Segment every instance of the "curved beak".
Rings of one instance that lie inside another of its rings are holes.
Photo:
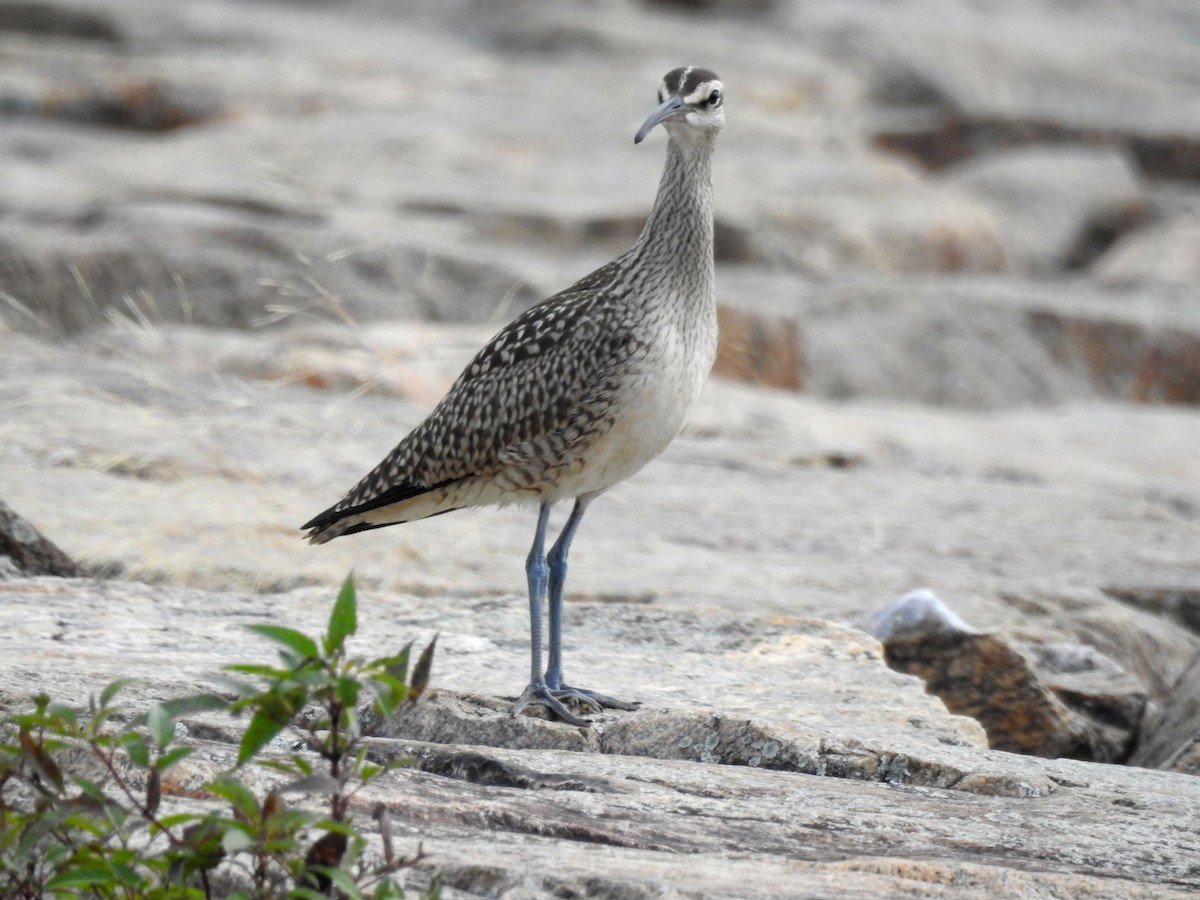
[[[662,103],[652,112],[639,129],[634,138],[635,144],[640,143],[657,124],[677,114],[683,109],[684,105],[682,98],[678,96],[672,96]]]

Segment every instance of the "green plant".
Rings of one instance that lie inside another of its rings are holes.
[[[357,711],[364,698],[382,716],[420,697],[428,682],[436,638],[424,649],[408,677],[411,644],[396,655],[367,660],[349,654],[345,641],[358,627],[354,583],[348,578],[337,597],[325,634],[318,641],[294,629],[273,625],[251,625],[252,630],[277,644],[280,666],[236,665],[225,669],[240,678],[229,682],[233,697],[204,693],[152,705],[144,714],[129,719],[115,700],[130,680],[116,680],[90,699],[86,714],[38,695],[31,712],[0,718],[0,896],[23,899],[50,897],[139,898],[315,898],[331,896],[389,898],[404,896],[395,875],[422,857],[400,858],[393,850],[387,809],[374,809],[383,838],[383,854],[369,854],[367,840],[349,816],[352,799],[366,785],[394,767],[368,762]],[[223,808],[205,813],[163,811],[163,778],[193,752],[178,743],[176,724],[182,717],[218,710],[251,715],[234,766],[206,784],[206,790]],[[237,777],[238,768],[252,761],[287,776],[281,784],[260,798]],[[294,752],[285,758],[260,758],[270,742],[288,727],[298,732],[308,753]],[[328,814],[288,806],[283,797],[294,793],[326,795]],[[436,881],[425,896],[438,895]]]

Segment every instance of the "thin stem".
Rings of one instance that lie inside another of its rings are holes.
[[[94,755],[100,760],[116,784],[134,806],[138,813],[152,824],[158,828],[159,833],[164,834],[171,845],[177,847],[183,845],[183,840],[177,837],[168,829],[163,826],[157,816],[134,794],[113,764],[111,755],[107,755],[97,746],[93,743],[88,743]]]

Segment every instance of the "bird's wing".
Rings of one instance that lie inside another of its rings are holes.
[[[378,509],[469,478],[491,474],[525,455],[556,456],[587,442],[607,414],[615,386],[611,374],[634,348],[633,334],[613,322],[601,300],[604,291],[598,273],[529,310],[504,328],[474,357],[436,408],[337,504],[302,527],[318,532],[346,517]]]

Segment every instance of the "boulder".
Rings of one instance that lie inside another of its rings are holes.
[[[1195,285],[1200,276],[1200,222],[1194,217],[1166,221],[1125,235],[1096,261],[1093,272],[1099,282],[1105,284],[1132,284],[1161,281]]]
[[[1100,293],[1085,282],[1013,282],[987,277],[933,281],[928,279],[847,281],[809,292],[804,320],[806,388],[819,394],[843,398],[870,396],[977,407],[1004,406],[1015,403],[1049,403],[1103,397],[1135,402],[1196,404],[1200,399],[1200,321],[1178,292],[1134,290]]]
[[[1126,156],[1114,148],[1062,147],[1031,147],[979,157],[942,171],[941,178],[981,198],[993,211],[999,225],[999,237],[1008,265],[1017,272],[1048,273],[1063,269],[1091,223],[1117,208],[1127,214],[1145,203],[1136,175]]]
[[[951,711],[979,720],[987,732],[991,748],[1052,758],[1065,757],[1118,763],[1128,758],[1139,738],[1148,692],[1114,662],[1087,645],[1019,643],[1000,635],[978,633],[942,604],[933,593],[923,589],[904,596],[873,615],[867,628],[883,642],[885,659],[892,669],[921,677],[930,692],[940,697]]]
[[[4,501],[0,499],[0,579],[23,575],[27,576],[48,575],[64,577],[77,577],[85,574],[83,568],[43,535],[31,524],[11,509]]]
[[[847,625],[921,584],[946,597],[978,633],[954,638],[1012,666],[1004,677],[1070,736],[1120,745],[1140,702],[1113,673],[1115,663],[1165,716],[1139,748],[1147,760],[1185,759],[1189,717],[1174,692],[1200,647],[1190,622],[1200,510],[1194,292],[1177,227],[1190,221],[1197,167],[1195,4],[980,4],[948,16],[942,0],[868,4],[713,3],[688,16],[664,4],[431,2],[262,3],[32,0],[0,7],[5,52],[0,60],[0,493],[85,568],[122,578],[1,582],[7,709],[43,690],[76,703],[107,678],[142,675],[134,704],[190,691],[218,666],[268,652],[239,623],[282,620],[313,631],[348,570],[363,588],[363,653],[442,631],[435,697],[375,731],[371,753],[421,760],[355,809],[387,802],[405,839],[431,853],[417,880],[442,872],[449,896],[928,896],[1177,896],[1200,888],[1191,839],[1197,781],[1181,774],[997,752],[978,721],[950,714],[917,678],[888,669],[876,641]],[[417,423],[488,335],[527,305],[566,286],[623,250],[643,220],[661,170],[664,134],[631,144],[663,72],[684,60],[715,61],[730,90],[730,119],[714,168],[723,368],[664,457],[593,506],[575,549],[568,607],[570,677],[644,701],[638,713],[599,717],[587,732],[505,712],[527,672],[523,571],[533,522],[526,508],[459,513],[309,548],[297,526],[336,500]],[[188,721],[198,751],[164,802],[178,803],[233,759],[236,722]]]
[[[1192,775],[1200,775],[1200,654],[1173,685],[1169,696],[1158,712],[1147,724],[1146,736],[1130,759],[1130,764],[1155,768]]]
[[[485,596],[415,596],[359,591],[359,633],[351,638],[351,652],[375,656],[440,631],[432,694],[388,721],[364,717],[370,759],[411,762],[357,793],[350,810],[359,827],[376,834],[370,811],[385,804],[397,853],[425,852],[408,887],[440,873],[450,890],[508,896],[546,896],[584,889],[654,897],[672,891],[715,897],[744,896],[748,883],[760,897],[795,897],[798,883],[842,896],[920,896],[935,888],[948,896],[974,896],[981,888],[1034,895],[1176,897],[1200,886],[1188,828],[1200,795],[1200,780],[1142,769],[1020,756],[986,749],[977,724],[952,715],[914,679],[886,669],[877,643],[862,633],[821,622],[674,608],[642,609],[605,603],[570,603],[568,665],[580,681],[618,686],[646,702],[639,712],[598,714],[586,730],[507,711],[526,668],[523,604]],[[77,705],[115,676],[139,679],[121,695],[128,711],[203,688],[225,663],[270,661],[272,648],[244,625],[281,619],[312,634],[323,625],[333,596],[326,587],[257,595],[109,581],[40,578],[1,582],[0,626],[11,639],[10,673],[0,705],[19,711],[35,691]],[[185,717],[185,740],[195,751],[162,782],[165,810],[217,809],[202,784],[234,762],[243,722],[208,713]],[[278,775],[250,766],[241,776],[260,795],[277,785]],[[285,741],[267,754],[298,752]],[[319,797],[288,800],[319,808]]]
[[[1186,593],[1194,578],[1195,540],[1189,525],[1200,509],[1196,419],[1184,409],[1087,403],[1005,409],[984,417],[970,410],[856,401],[850,404],[712,379],[681,438],[656,463],[593,506],[571,564],[575,596],[708,605],[853,621],[921,583],[954,600],[959,615],[981,630],[1017,632],[1046,643],[1091,644],[1135,675],[1158,701],[1190,661],[1199,641],[1151,597],[1165,586]],[[133,578],[208,586],[278,589],[313,583],[335,584],[352,568],[365,584],[418,593],[520,591],[533,521],[526,509],[468,511],[308,548],[297,526],[338,498],[419,421],[473,354],[490,329],[396,323],[357,327],[320,325],[247,334],[182,326],[124,326],[63,342],[0,334],[0,402],[9,413],[0,447],[6,499],[90,570],[123,571]]]

